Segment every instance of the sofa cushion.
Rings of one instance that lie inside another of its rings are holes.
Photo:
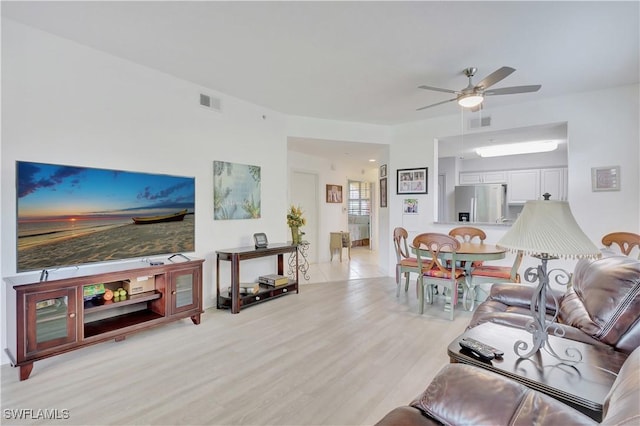
[[[606,256],[595,260],[580,259],[575,268],[571,287],[560,301],[559,316],[560,322],[574,327],[602,342],[615,347],[619,340],[640,318],[640,262],[629,257],[620,255]],[[635,346],[631,347],[629,351],[633,350],[640,342],[635,342]]]
[[[431,426],[442,425],[434,419],[427,416],[417,408],[406,406],[400,406],[387,413],[383,418],[376,422],[374,426]]]
[[[492,425],[507,424],[514,425],[547,424],[554,425],[583,424],[594,425],[594,420],[568,407],[559,401],[528,388],[521,384],[486,370],[463,364],[449,364],[441,370],[421,396],[415,399],[410,405],[420,410],[445,425]]]
[[[536,288],[528,285],[505,283],[497,283],[491,287],[489,298],[479,305],[475,311],[468,325],[467,330],[486,322],[489,322],[522,329],[527,329],[532,320],[530,305],[532,295]],[[606,345],[575,327],[556,322],[556,326],[565,338],[595,345]],[[555,313],[555,303],[553,297],[560,301],[562,294],[556,290],[547,293],[546,308],[546,317],[548,321],[552,321]]]
[[[612,387],[605,399],[603,407],[603,425],[633,425],[637,426],[640,422],[640,387],[639,383],[640,373],[640,348],[636,348],[629,356],[622,366]]]

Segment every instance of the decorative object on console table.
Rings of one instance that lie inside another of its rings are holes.
[[[306,220],[303,216],[303,212],[300,206],[295,206],[291,205],[287,214],[287,223],[291,230],[292,236],[292,243],[295,245],[300,243],[304,232],[300,231],[300,228],[306,224]]]
[[[577,349],[564,351],[567,358],[560,357],[548,343],[548,333],[550,328],[554,334],[562,335],[562,330],[555,325],[555,318],[551,321],[546,321],[546,308],[547,292],[551,274],[555,274],[555,283],[565,286],[570,282],[570,273],[560,269],[547,270],[547,260],[562,258],[595,258],[600,256],[598,249],[583,232],[572,215],[569,205],[566,201],[550,201],[550,194],[544,193],[544,200],[527,201],[522,212],[510,229],[495,245],[513,252],[521,251],[525,254],[540,259],[541,264],[527,269],[524,276],[527,281],[533,283],[537,280],[538,284],[532,304],[532,320],[527,328],[532,332],[533,346],[526,354],[529,346],[526,342],[519,340],[514,345],[514,350],[520,358],[528,358],[543,348],[555,357],[566,362],[580,362],[583,356]],[[559,312],[557,299],[553,298],[556,307],[555,312]]]
[[[267,237],[265,233],[254,233],[253,238],[254,236],[255,249],[261,248],[266,248],[268,245],[268,241]]]
[[[259,283],[274,287],[288,284],[289,280],[287,276],[275,274],[268,274],[270,275],[260,276],[258,280]]]
[[[259,292],[260,288],[260,287],[259,283],[242,283],[239,287],[239,291],[241,295],[250,294],[255,294]],[[228,291],[230,295],[233,287],[228,287]]]

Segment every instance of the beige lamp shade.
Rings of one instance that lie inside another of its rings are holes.
[[[595,258],[600,256],[600,252],[593,242],[587,237],[578,225],[566,201],[536,200],[534,201],[527,201],[519,217],[506,234],[497,242],[497,246],[507,249],[513,252],[522,251],[527,255],[538,255],[545,254],[551,257],[566,258]]]

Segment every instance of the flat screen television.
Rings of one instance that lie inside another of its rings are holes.
[[[93,263],[189,252],[195,251],[195,178],[168,175],[18,161],[16,165],[17,223],[17,272],[49,269]]]

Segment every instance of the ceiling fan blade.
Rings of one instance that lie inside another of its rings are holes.
[[[495,71],[491,74],[486,77],[475,86],[477,88],[486,89],[500,81],[508,76],[514,72],[516,72],[514,68],[503,66],[503,67]]]
[[[436,106],[454,101],[458,98],[454,98],[452,99],[451,99],[433,104],[416,109],[416,111],[418,111],[422,110]]]
[[[541,87],[541,85],[527,85],[525,86],[517,86],[501,88],[490,90],[485,91],[484,94],[485,96],[496,95],[515,94],[520,93],[537,92]]]
[[[457,91],[452,90],[448,89],[434,87],[430,86],[422,85],[420,86],[418,86],[418,88],[428,90],[443,92],[448,93],[459,94],[459,92]]]

